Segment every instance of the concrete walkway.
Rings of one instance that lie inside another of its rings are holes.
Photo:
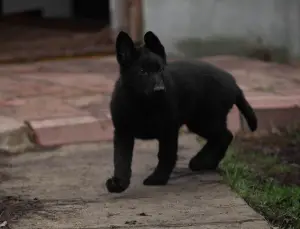
[[[30,199],[37,198],[43,203],[43,209],[32,213],[22,218],[10,228],[17,229],[78,229],[115,228],[150,228],[229,229],[266,229],[270,228],[265,220],[247,205],[244,201],[231,191],[229,187],[223,183],[222,178],[216,174],[193,174],[187,168],[188,159],[198,150],[198,143],[193,135],[185,135],[180,137],[180,155],[178,164],[168,185],[163,187],[147,187],[142,185],[142,181],[152,170],[156,163],[156,142],[137,142],[133,165],[133,178],[131,187],[125,192],[121,194],[111,194],[107,192],[104,185],[105,181],[112,173],[112,145],[108,143],[65,146],[57,150],[40,153],[33,152],[17,156],[12,159],[11,180],[2,183],[2,188],[10,195],[19,195]]]

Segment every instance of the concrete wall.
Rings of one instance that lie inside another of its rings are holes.
[[[21,11],[39,8],[42,8],[45,17],[70,17],[72,13],[71,4],[71,0],[3,0],[3,10],[4,14],[7,13],[19,12]]]
[[[197,56],[197,50],[200,55],[206,52],[219,52],[224,53],[232,51],[236,52],[249,44],[255,44],[257,43],[269,46],[275,46],[288,51],[294,56],[300,56],[300,1],[296,0],[253,0],[249,1],[233,0],[143,0],[144,26],[144,31],[151,30],[158,34],[165,46],[168,52],[178,55]]]

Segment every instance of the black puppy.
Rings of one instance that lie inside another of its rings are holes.
[[[116,83],[110,106],[114,130],[114,176],[106,181],[106,185],[109,192],[122,192],[128,188],[130,184],[132,158],[135,139],[155,139],[159,141],[158,163],[153,173],[144,180],[144,185],[166,185],[177,160],[178,136],[180,127],[184,124],[194,133],[207,139],[207,144],[190,160],[189,167],[192,171],[213,170],[217,168],[233,138],[232,133],[228,130],[226,119],[231,108],[235,103],[245,117],[251,130],[255,131],[257,127],[257,119],[253,110],[246,100],[242,91],[238,86],[232,75],[214,66],[204,62],[196,62],[178,61],[167,64],[165,50],[159,39],[153,32],[149,31],[144,36],[144,46],[136,47],[126,32],[120,32],[116,41],[116,54],[120,69],[120,76]]]

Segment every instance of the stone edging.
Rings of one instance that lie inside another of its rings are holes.
[[[11,153],[19,153],[36,147],[54,146],[66,144],[89,142],[110,141],[113,139],[113,127],[109,116],[102,120],[96,118],[92,116],[79,116],[77,117],[70,117],[41,120],[34,120],[26,121],[20,126],[11,130],[0,131],[0,150],[7,151]],[[287,96],[279,96],[264,98],[248,98],[249,101],[253,106],[258,118],[259,126],[258,131],[272,130],[281,126],[287,125],[299,120],[300,114],[300,96],[298,95],[286,97]],[[229,115],[228,120],[229,129],[231,129],[234,133],[243,132],[248,132],[248,127],[244,119],[235,107]],[[180,133],[188,132],[187,128],[183,128]]]
[[[9,130],[1,131],[0,134],[0,150],[6,153],[13,154],[17,154],[22,153],[26,151],[34,149],[36,147],[35,140],[35,136],[34,132],[26,122],[24,122],[21,126],[17,128],[13,128]]]

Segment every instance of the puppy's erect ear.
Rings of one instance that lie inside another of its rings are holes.
[[[162,58],[163,58],[164,62],[166,62],[166,55],[164,47],[157,36],[151,31],[148,31],[144,36],[145,48],[146,46],[149,50],[158,55]]]
[[[123,66],[127,66],[127,65],[131,64],[134,59],[136,54],[136,50],[133,42],[129,35],[126,32],[122,31],[118,34],[116,41],[116,55],[118,63]]]

